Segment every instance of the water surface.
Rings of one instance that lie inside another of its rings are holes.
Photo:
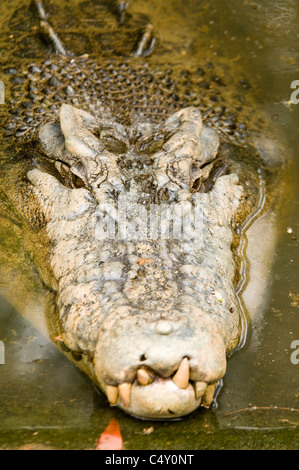
[[[119,421],[126,449],[298,449],[299,403],[298,377],[299,365],[291,362],[291,343],[299,338],[299,186],[299,161],[297,153],[297,140],[299,124],[299,106],[290,102],[292,80],[299,79],[298,47],[299,37],[297,30],[299,6],[295,0],[230,1],[152,0],[149,13],[148,1],[139,0],[131,4],[132,14],[150,14],[159,42],[172,51],[172,55],[163,54],[164,60],[171,60],[194,61],[225,59],[254,79],[258,103],[263,106],[273,127],[281,128],[286,137],[287,147],[286,152],[293,156],[291,169],[284,178],[286,190],[283,209],[279,221],[280,235],[273,266],[267,304],[264,310],[249,327],[245,346],[231,357],[223,388],[217,398],[217,407],[210,410],[202,409],[182,420],[167,423],[135,420],[117,409],[108,407],[105,398],[97,392],[89,380],[71,364],[29,324],[19,316],[13,307],[2,297],[0,305],[0,339],[5,343],[5,364],[0,366],[0,448],[19,448],[23,446],[74,449],[94,449],[99,436],[113,416]],[[26,1],[4,0],[1,5],[3,22],[2,37],[8,34],[9,21],[16,6],[30,4]],[[70,21],[72,4],[81,3],[70,0],[65,3],[70,12],[65,22]],[[9,51],[1,50],[1,57],[9,58]],[[59,2],[53,0],[50,4],[54,12]],[[86,7],[94,2],[80,2]],[[95,19],[87,15],[85,20]]]

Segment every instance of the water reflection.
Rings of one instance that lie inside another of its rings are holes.
[[[191,0],[152,0],[150,10],[160,41],[167,47],[173,44],[175,37],[177,58],[184,61],[195,60],[199,63],[205,58],[213,60],[223,56],[253,76],[258,84],[256,91],[257,101],[264,107],[274,128],[283,128],[289,148],[295,155],[292,171],[287,176],[286,186],[294,188],[286,204],[281,221],[281,236],[276,253],[269,303],[264,312],[250,325],[246,346],[231,357],[223,388],[217,400],[218,406],[215,410],[202,410],[181,421],[170,423],[145,423],[126,416],[118,410],[107,407],[105,398],[96,392],[90,382],[30,325],[18,317],[12,307],[4,301],[0,305],[1,312],[0,339],[5,343],[5,364],[0,366],[0,446],[19,446],[23,443],[35,441],[49,446],[67,448],[93,448],[97,438],[112,417],[118,417],[127,449],[149,448],[154,449],[191,448],[260,448],[270,446],[274,448],[295,448],[299,421],[298,366],[290,361],[292,341],[299,340],[298,303],[299,293],[299,249],[299,205],[297,139],[299,124],[299,106],[289,104],[292,80],[299,79],[297,18],[299,5],[295,0],[273,1],[245,1],[233,0],[224,3],[219,0],[195,2]],[[132,3],[132,9],[148,13],[148,2],[142,0]],[[143,431],[152,424],[155,431],[148,435]],[[3,18],[7,18],[11,15],[6,10]],[[292,227],[292,233],[287,233],[287,227]],[[258,434],[244,433],[247,429]],[[164,58],[172,60],[165,52]]]

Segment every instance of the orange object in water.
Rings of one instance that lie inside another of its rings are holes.
[[[123,441],[118,422],[115,418],[112,418],[109,423],[107,427],[100,437],[97,444],[96,450],[123,450]]]

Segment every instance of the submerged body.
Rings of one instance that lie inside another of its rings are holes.
[[[145,418],[170,419],[185,415],[202,405],[211,406],[216,385],[225,374],[227,357],[238,345],[243,332],[243,311],[235,291],[243,280],[240,238],[244,235],[242,230],[262,209],[263,162],[234,122],[227,132],[220,130],[227,117],[223,107],[213,114],[210,107],[198,103],[198,91],[185,84],[188,94],[178,89],[172,73],[150,69],[135,58],[127,62],[112,61],[99,64],[85,57],[56,59],[30,65],[21,82],[11,68],[14,101],[10,111],[11,115],[5,125],[6,138],[18,148],[14,163],[5,163],[1,169],[1,185],[5,209],[19,221],[25,242],[24,247],[52,300],[55,309],[44,320],[35,320],[49,336],[106,394],[110,403],[116,404],[133,415]]]

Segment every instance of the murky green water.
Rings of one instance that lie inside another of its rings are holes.
[[[276,252],[268,303],[262,316],[258,316],[249,329],[245,346],[231,357],[223,387],[217,399],[217,409],[201,410],[182,420],[168,423],[140,421],[125,415],[119,410],[107,406],[105,398],[97,393],[90,381],[71,364],[30,325],[23,320],[5,300],[1,300],[0,340],[5,343],[5,364],[0,366],[0,448],[18,448],[25,445],[73,449],[93,449],[99,436],[113,416],[119,421],[126,449],[298,449],[299,407],[298,373],[299,365],[291,362],[291,342],[299,339],[299,207],[299,159],[297,153],[297,144],[299,124],[299,105],[290,104],[291,82],[299,78],[299,40],[298,25],[299,5],[295,0],[273,1],[240,1],[152,0],[149,12],[148,1],[139,0],[131,4],[131,13],[150,13],[159,41],[167,46],[176,44],[176,54],[182,61],[210,59],[214,61],[223,57],[245,70],[258,85],[256,93],[274,127],[282,127],[294,160],[285,181],[292,190],[286,196],[280,222],[281,235]],[[3,18],[9,18],[16,5],[16,0],[3,1]],[[73,1],[69,0],[66,4],[70,12]],[[1,51],[1,55],[7,57],[8,51]],[[166,61],[172,58],[164,54]]]

